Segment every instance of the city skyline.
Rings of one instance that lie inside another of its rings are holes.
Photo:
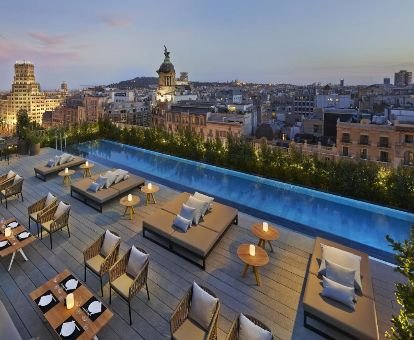
[[[408,26],[414,5],[411,1],[399,1],[397,9],[394,3],[383,1],[350,1],[333,5],[321,0],[310,2],[304,0],[291,2],[283,1],[265,1],[255,8],[252,3],[231,1],[224,4],[214,1],[197,5],[189,1],[180,1],[172,8],[164,1],[141,4],[131,1],[124,2],[122,7],[93,1],[86,3],[77,2],[63,3],[44,1],[38,4],[27,1],[2,3],[0,14],[0,90],[9,90],[13,74],[13,65],[16,60],[31,60],[36,66],[36,76],[43,89],[58,88],[61,81],[66,80],[70,88],[77,88],[83,85],[107,84],[140,76],[157,76],[155,71],[162,61],[162,47],[165,43],[171,52],[171,58],[178,71],[188,71],[191,80],[206,81],[226,81],[237,79],[249,82],[307,84],[315,82],[338,83],[340,78],[344,78],[346,84],[364,84],[381,83],[384,77],[393,78],[393,74],[401,69],[414,70],[413,51]]]

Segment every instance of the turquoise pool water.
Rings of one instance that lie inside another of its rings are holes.
[[[183,159],[106,140],[100,140],[76,145],[74,151],[82,154],[89,159],[113,166],[129,169],[154,180],[159,179],[163,182],[179,188],[195,190],[206,193],[249,213],[253,213],[257,216],[281,223],[292,228],[316,235],[331,236],[335,239],[346,240],[352,245],[359,245],[363,250],[367,249],[370,254],[382,258],[387,258],[386,253],[390,254],[391,250],[384,236],[388,234],[396,239],[403,240],[408,236],[410,226],[414,221],[413,214],[363,202],[321,192],[280,182]]]

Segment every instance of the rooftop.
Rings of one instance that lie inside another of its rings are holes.
[[[0,215],[6,218],[13,217],[27,226],[27,207],[50,191],[58,195],[59,199],[70,203],[72,207],[70,218],[71,238],[64,231],[54,234],[54,248],[50,251],[48,239],[37,240],[24,249],[29,261],[25,262],[18,254],[10,272],[6,271],[11,258],[2,258],[0,268],[0,297],[23,338],[51,339],[53,335],[27,294],[66,268],[83,278],[83,250],[109,228],[122,237],[121,250],[122,255],[131,245],[137,245],[150,253],[149,277],[148,283],[151,300],[147,301],[145,294],[141,292],[132,302],[133,324],[129,326],[127,304],[115,294],[109,307],[115,315],[99,335],[99,339],[164,339],[169,338],[169,319],[187,289],[195,281],[202,283],[217,294],[222,304],[218,324],[218,339],[224,339],[233,320],[240,311],[257,317],[268,325],[278,339],[320,339],[316,334],[303,327],[303,315],[302,298],[309,259],[315,239],[280,227],[280,239],[274,242],[274,253],[270,253],[270,263],[261,270],[262,286],[255,286],[254,276],[241,277],[242,266],[235,252],[239,244],[257,242],[250,232],[250,225],[259,219],[240,212],[238,226],[231,227],[208,258],[205,271],[148,240],[142,237],[142,219],[154,213],[155,206],[142,204],[145,200],[141,193],[141,204],[136,208],[137,213],[132,221],[122,216],[123,210],[116,199],[105,207],[102,215],[69,195],[69,188],[62,186],[60,177],[51,177],[46,183],[33,176],[33,165],[45,163],[57,153],[54,149],[44,148],[39,156],[12,158],[9,165],[1,160],[2,173],[12,169],[25,178],[23,189],[24,201],[10,200],[8,209],[0,204]],[[384,332],[390,327],[389,318],[398,312],[394,294],[394,283],[400,279],[390,266],[371,259],[370,264],[373,278],[374,294],[379,329],[382,339]],[[180,193],[160,184],[161,189],[157,196],[157,205],[161,205]],[[99,293],[99,279],[94,275],[88,274],[86,285],[95,293]],[[106,277],[104,283],[105,302],[109,303],[109,288]],[[94,172],[101,172],[107,168],[97,163]],[[72,180],[78,180],[81,176],[79,170]]]

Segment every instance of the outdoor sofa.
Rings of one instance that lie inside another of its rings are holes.
[[[70,168],[81,165],[81,164],[85,163],[85,159],[81,157],[77,156],[73,156],[73,159],[70,161],[62,164],[56,165],[49,167],[46,162],[45,164],[40,164],[38,165],[34,168],[35,176],[43,180],[44,181],[46,181],[47,177],[53,174],[55,174],[65,169],[66,168]]]
[[[184,191],[175,198],[156,210],[151,216],[147,217],[143,220],[143,236],[158,244],[183,257],[202,268],[205,269],[205,260],[227,230],[231,225],[238,223],[238,213],[237,209],[213,201],[211,211],[208,211],[200,221],[198,225],[190,227],[186,232],[181,232],[173,226],[173,222],[176,216],[180,211],[183,203],[186,203],[190,194]],[[156,238],[147,236],[152,233]],[[185,255],[189,253],[191,257]],[[197,260],[192,260],[194,256]],[[180,249],[185,251],[179,251]]]
[[[110,186],[109,188],[104,188],[96,192],[93,192],[88,189],[92,182],[95,182],[98,178],[100,174],[93,175],[91,178],[83,178],[71,184],[71,196],[81,201],[102,213],[103,205],[116,198],[117,198],[131,190],[142,186],[145,184],[145,180],[138,176],[128,173],[128,178]]]
[[[379,339],[373,290],[368,255],[364,253],[331,241],[317,237],[315,241],[314,249],[309,269],[303,301],[304,311],[304,326],[309,329],[325,337],[334,338],[334,336],[330,335],[331,331],[335,332],[350,338],[363,339]],[[321,244],[337,248],[352,253],[361,257],[361,264],[360,268],[362,287],[362,293],[357,293],[355,311],[334,300],[321,295],[323,288],[318,272],[322,255]],[[316,324],[323,325],[323,329]],[[307,319],[313,319],[312,323]]]

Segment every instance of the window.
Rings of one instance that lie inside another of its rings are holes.
[[[313,133],[319,133],[319,125],[315,125],[317,124],[313,125]]]
[[[342,150],[342,152],[343,150],[342,155],[348,157],[349,155],[349,148],[344,146]]]
[[[367,159],[368,157],[367,153],[367,149],[364,148],[360,150],[360,158],[363,159]]]
[[[405,143],[413,144],[414,140],[414,136],[412,135],[405,135]]]
[[[342,142],[345,143],[350,143],[350,134],[348,133],[343,133],[342,136]]]
[[[379,145],[377,146],[382,147],[389,147],[389,141],[388,137],[380,137],[379,141]]]
[[[414,166],[414,156],[413,152],[409,151],[406,151],[404,154],[404,165],[410,166]]]
[[[369,136],[367,135],[360,135],[360,144],[363,145],[368,145],[369,143]]]
[[[384,151],[381,151],[380,154],[380,161],[383,162],[389,162],[389,157],[388,152]]]

